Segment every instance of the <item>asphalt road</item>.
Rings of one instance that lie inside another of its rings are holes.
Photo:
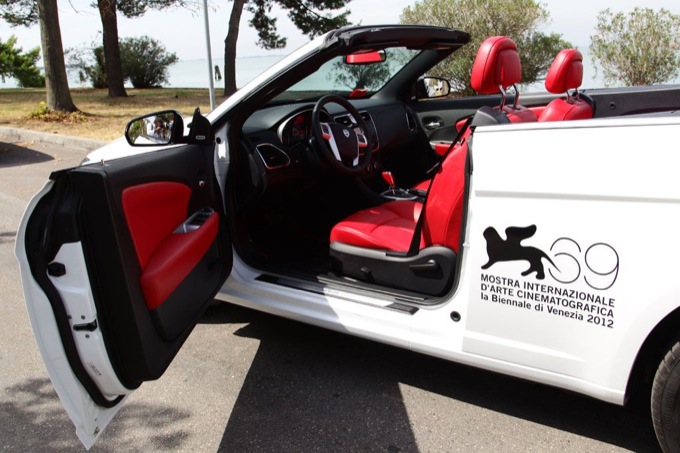
[[[224,304],[211,307],[163,377],[136,390],[92,451],[359,452],[550,451],[569,452],[654,451],[658,449],[651,424],[643,417],[614,406],[540,385],[520,381]],[[0,142],[0,418],[0,451],[83,451],[74,428],[61,407],[42,364],[25,311],[18,269],[13,253],[16,229],[25,206],[52,170],[74,166],[86,155],[84,151],[30,143],[19,146]]]

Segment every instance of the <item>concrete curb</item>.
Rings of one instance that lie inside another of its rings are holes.
[[[19,142],[42,142],[74,149],[81,149],[87,151],[91,151],[109,143],[105,141],[53,134],[22,129],[10,127],[0,127],[0,141],[4,141],[12,143]]]

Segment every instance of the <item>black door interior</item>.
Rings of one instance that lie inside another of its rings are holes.
[[[221,196],[213,171],[213,145],[184,145],[149,153],[76,168],[54,174],[55,186],[51,194],[43,199],[32,217],[27,230],[27,249],[34,262],[49,266],[62,243],[81,241],[97,311],[97,323],[103,334],[108,354],[119,379],[127,388],[135,388],[144,382],[161,376],[230,272],[232,263],[231,246]],[[33,275],[40,275],[41,270],[32,265]]]

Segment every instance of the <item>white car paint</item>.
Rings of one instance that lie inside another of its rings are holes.
[[[127,396],[117,405],[111,408],[103,408],[95,403],[75,375],[69,365],[50,304],[45,294],[33,279],[24,247],[26,224],[37,203],[51,188],[54,183],[50,181],[34,196],[27,207],[17,234],[15,252],[19,262],[22,282],[29,317],[40,353],[59,399],[76,427],[76,434],[87,449],[91,448],[109,423],[121,408]],[[71,326],[96,320],[96,314],[85,263],[80,242],[64,245],[58,253],[58,260],[68,266],[69,272],[63,279],[51,278],[60,294],[64,299]],[[100,329],[93,332],[81,331],[73,334],[80,357],[88,373],[92,377],[104,394],[112,401],[119,395],[130,395],[132,391],[124,387],[117,378],[109,360]]]

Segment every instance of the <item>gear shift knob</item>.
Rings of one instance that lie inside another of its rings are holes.
[[[389,189],[393,190],[394,188],[395,190],[396,186],[394,178],[391,172],[389,171],[383,171],[382,174],[383,179],[386,181],[389,186]]]

